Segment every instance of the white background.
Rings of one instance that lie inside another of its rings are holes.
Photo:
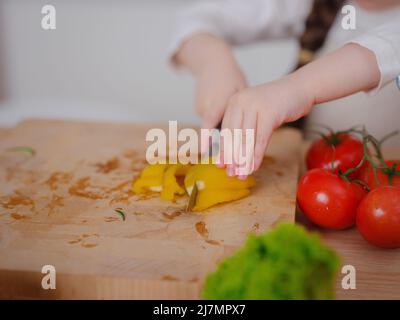
[[[176,13],[182,6],[195,2],[191,0],[79,0],[0,0],[0,125],[12,125],[27,117],[73,118],[115,121],[158,121],[177,120],[195,124],[198,120],[193,110],[193,99],[194,83],[190,75],[176,73],[166,63],[166,52],[171,39]],[[251,83],[256,84],[276,78],[288,72],[294,66],[297,47],[294,41],[287,40],[237,49],[237,56]],[[56,7],[57,27],[56,31],[44,31],[41,27],[41,7],[49,3]]]

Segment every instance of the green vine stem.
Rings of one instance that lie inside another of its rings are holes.
[[[311,126],[322,128],[328,131],[328,133],[323,133],[317,130],[309,130],[310,133],[313,133],[318,135],[325,140],[325,142],[331,146],[333,152],[331,164],[331,170],[334,171],[335,152],[336,150],[335,146],[340,143],[340,134],[358,134],[361,136],[363,143],[363,157],[356,167],[348,169],[343,173],[339,172],[339,174],[345,181],[350,182],[349,175],[360,169],[366,161],[371,165],[375,181],[378,187],[380,184],[377,174],[378,170],[387,175],[389,184],[393,184],[393,178],[399,176],[400,176],[400,171],[396,169],[399,162],[395,162],[391,167],[386,163],[382,151],[382,144],[400,132],[397,130],[386,135],[379,140],[370,134],[363,125],[357,125],[345,130],[335,132],[333,129],[328,126],[320,124],[312,124]],[[355,180],[351,180],[361,184],[365,187],[369,188],[366,184],[359,180]],[[374,162],[375,157],[378,163]],[[373,148],[368,148],[370,144]],[[373,154],[369,153],[374,150]]]
[[[376,138],[369,134],[364,136],[363,140],[364,150],[364,157],[366,161],[368,161],[372,168],[375,182],[376,182],[377,186],[380,186],[380,182],[377,174],[378,170],[387,175],[389,184],[392,185],[393,183],[393,177],[400,176],[400,171],[396,171],[397,165],[396,161],[391,167],[386,163],[381,150],[382,144],[388,139],[398,134],[400,132],[396,131],[385,135],[381,140],[377,140]],[[379,165],[375,163],[372,158],[368,151],[367,144],[371,143],[375,153],[374,157],[379,161]]]

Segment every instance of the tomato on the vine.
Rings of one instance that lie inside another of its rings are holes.
[[[379,247],[392,248],[396,248],[400,247],[400,187],[388,186],[383,186],[371,191],[361,202],[357,210],[356,222],[358,230],[364,238],[370,243]]]
[[[313,169],[305,174],[301,179],[298,186],[297,197],[298,205],[305,215],[314,223],[322,227],[333,229],[344,229],[353,226],[355,222],[357,208],[360,202],[366,193],[365,189],[359,184],[347,181],[342,177],[329,171],[321,169]]]
[[[389,160],[385,161],[388,168],[382,169],[376,169],[376,177],[379,183],[378,185],[374,175],[374,168],[370,165],[365,166],[361,172],[359,176],[361,180],[365,182],[371,189],[375,189],[380,186],[388,186],[386,185],[400,186],[400,161]]]
[[[308,170],[318,168],[329,170],[333,169],[335,173],[341,172],[343,173],[349,169],[354,168],[360,163],[364,155],[364,147],[362,142],[353,135],[345,133],[333,133],[317,140],[312,144],[306,155],[306,162]],[[356,173],[351,176],[356,176]]]

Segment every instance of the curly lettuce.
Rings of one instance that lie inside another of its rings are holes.
[[[333,299],[336,274],[340,263],[339,258],[335,252],[322,243],[318,235],[309,233],[302,227],[291,224],[282,224],[273,230],[261,235],[251,235],[244,246],[232,256],[227,258],[220,263],[216,271],[208,274],[203,290],[203,298],[208,299],[257,299],[290,300],[317,299]]]

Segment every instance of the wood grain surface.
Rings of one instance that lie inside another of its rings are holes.
[[[73,299],[98,298],[161,299],[198,298],[204,274],[215,266],[218,261],[241,245],[248,234],[268,230],[281,221],[294,221],[296,182],[299,174],[300,134],[292,129],[278,130],[274,135],[262,168],[256,175],[257,185],[250,196],[242,200],[214,207],[202,213],[186,213],[183,209],[188,198],[180,198],[174,203],[165,202],[156,197],[134,195],[130,190],[131,183],[145,165],[145,134],[150,127],[164,127],[145,125],[32,120],[21,123],[0,136],[0,298],[56,298]],[[54,265],[57,272],[57,290],[42,290],[42,265]],[[9,150],[18,146],[32,147],[36,152],[34,156]],[[121,208],[127,213],[125,221],[115,212],[115,208]]]

